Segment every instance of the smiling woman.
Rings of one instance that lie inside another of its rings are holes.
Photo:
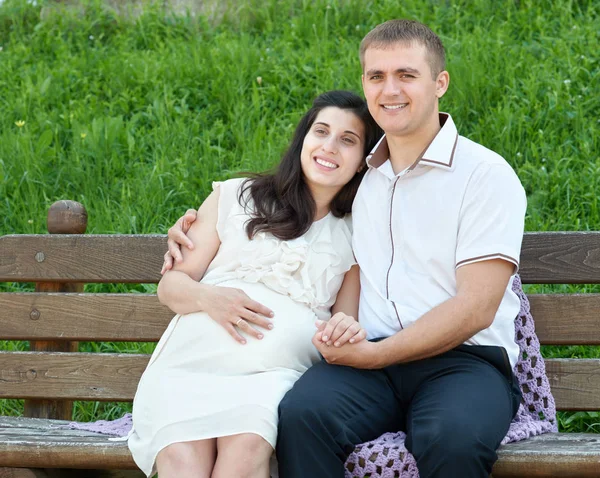
[[[365,154],[364,123],[354,112],[333,107],[327,107],[319,112],[315,121],[304,139],[301,157],[301,163],[305,181],[316,203],[316,219],[322,218],[329,210],[330,195],[335,195],[358,173],[362,171]]]
[[[214,191],[198,210],[198,216],[187,235],[198,248],[183,251],[184,261],[175,265],[159,282],[158,299],[177,313],[160,341],[138,385],[133,408],[133,430],[128,443],[136,463],[149,477],[157,471],[162,476],[247,476],[248,469],[255,471],[252,476],[268,476],[268,462],[276,443],[279,402],[300,376],[320,358],[315,345],[316,321],[326,321],[336,312],[336,342],[354,345],[367,336],[355,319],[358,306],[358,273],[352,250],[350,209],[362,176],[363,158],[380,133],[361,98],[347,91],[331,91],[318,97],[298,125],[290,147],[275,173],[214,183]]]
[[[342,91],[332,91],[319,96],[298,124],[291,143],[274,174],[256,175],[252,180],[245,183],[240,194],[241,201],[247,189],[254,204],[255,214],[245,227],[249,237],[260,231],[269,232],[282,240],[297,237],[307,231],[313,221],[330,211],[333,216],[341,217],[351,212],[353,200],[363,175],[362,160],[370,151],[381,135],[381,130],[372,118],[364,101],[353,93]],[[316,163],[318,158],[336,165],[335,172],[325,165]]]

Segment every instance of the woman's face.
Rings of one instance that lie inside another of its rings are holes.
[[[353,112],[335,107],[327,107],[320,111],[304,139],[301,155],[301,164],[303,173],[308,186],[313,193],[326,189],[334,195],[346,184],[352,179],[364,162],[364,151],[365,131],[364,124]]]

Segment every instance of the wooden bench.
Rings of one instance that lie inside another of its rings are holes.
[[[81,293],[83,283],[157,283],[167,240],[164,235],[85,235],[85,211],[75,203],[62,201],[54,205],[49,211],[49,235],[12,235],[0,237],[0,282],[35,282],[36,292],[0,292],[0,340],[30,342],[30,352],[0,351],[0,398],[25,398],[25,417],[0,417],[0,477],[132,477],[142,476],[135,466],[124,442],[111,442],[92,433],[52,428],[53,419],[71,420],[73,400],[111,401],[131,401],[149,356],[137,354],[78,353],[78,341],[139,342],[156,342],[173,315],[154,295],[138,293],[106,294]],[[600,434],[549,434],[501,447],[493,477],[540,476],[600,477]],[[566,233],[527,233],[524,238],[520,271],[523,282],[531,284],[600,284],[600,232]],[[539,337],[543,344],[564,345],[575,344],[600,345],[600,294],[533,294],[530,299]],[[600,359],[552,359],[547,361],[547,371],[558,408],[562,410],[600,410]]]

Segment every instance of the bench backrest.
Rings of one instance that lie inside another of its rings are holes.
[[[156,342],[174,314],[159,303],[155,295],[138,293],[102,294],[51,291],[69,290],[69,284],[86,283],[158,283],[166,241],[165,235],[13,235],[0,237],[0,282],[36,282],[47,292],[0,293],[0,340],[26,340],[35,342],[37,352],[0,352],[0,398],[70,400],[129,401],[133,399],[138,380],[148,361],[148,355],[134,354],[78,353],[72,344],[77,341],[119,341]],[[549,232],[526,234],[523,242],[520,273],[524,284],[600,284],[600,232]],[[600,345],[600,294],[585,294],[534,294],[529,296],[539,338],[542,344],[565,345]],[[600,359],[548,359],[547,371],[558,408],[562,410],[600,410]],[[69,344],[62,352],[45,351],[44,343],[62,343]]]

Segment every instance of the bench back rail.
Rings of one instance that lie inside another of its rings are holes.
[[[80,353],[76,351],[78,341],[111,341],[156,342],[174,314],[158,302],[156,295],[135,293],[111,294],[81,293],[79,283],[157,283],[166,245],[165,235],[50,235],[12,235],[0,237],[0,282],[36,282],[36,292],[0,292],[0,340],[28,340],[37,345],[28,352],[0,352],[0,398],[23,398],[39,402],[53,401],[54,406],[37,412],[25,411],[30,416],[70,419],[70,407],[58,411],[55,405],[76,400],[131,401],[149,356],[140,354]],[[525,234],[522,249],[520,275],[525,284],[600,284],[600,232],[549,232]],[[532,294],[529,299],[541,344],[564,345],[600,345],[600,294]],[[547,371],[558,408],[562,410],[600,410],[600,359],[548,359]]]

